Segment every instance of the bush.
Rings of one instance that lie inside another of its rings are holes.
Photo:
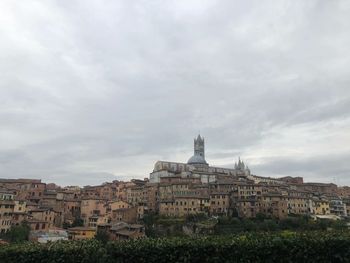
[[[208,216],[204,213],[199,213],[195,214],[190,214],[186,216],[186,222],[189,223],[193,223],[203,221],[208,219]]]
[[[17,225],[11,226],[10,230],[4,235],[4,239],[10,242],[15,243],[23,242],[28,240],[30,232],[30,228],[28,224],[24,221],[21,225]]]
[[[6,245],[0,246],[0,262],[16,263],[47,262],[53,263],[64,262],[98,262],[102,263],[123,262],[155,262],[159,263],[180,262],[349,262],[350,254],[350,232],[312,232],[301,234],[288,231],[278,234],[251,234],[235,236],[217,236],[196,238],[147,239],[132,241],[103,243],[96,240],[59,242],[45,245],[31,243]]]
[[[80,227],[84,226],[84,222],[83,219],[79,218],[75,218],[73,222],[71,227]]]
[[[107,243],[109,239],[109,232],[108,234],[107,230],[103,229],[98,229],[95,236],[95,239],[103,243]]]

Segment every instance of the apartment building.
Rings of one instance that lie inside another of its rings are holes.
[[[11,191],[4,189],[0,189],[0,233],[4,233],[8,231],[11,227],[12,223],[12,215],[14,210],[15,204],[14,197],[14,193]]]

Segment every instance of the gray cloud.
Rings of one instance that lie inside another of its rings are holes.
[[[348,176],[349,172],[348,165],[348,161],[350,157],[350,153],[345,153],[347,154],[330,155],[325,154],[321,156],[306,158],[273,158],[264,160],[264,163],[255,166],[256,171],[265,174],[270,174],[273,176],[284,176],[288,175],[295,176],[303,176],[308,181],[318,182],[323,181],[335,183],[341,185],[346,185],[348,182]]]
[[[158,159],[185,161],[191,155],[193,138],[199,130],[206,137],[208,162],[215,165],[227,165],[240,155],[250,163],[252,172],[267,176],[292,175],[304,176],[306,180],[332,181],[335,176],[343,184],[350,184],[348,177],[350,170],[344,163],[350,149],[350,100],[349,81],[350,57],[348,49],[350,45],[350,20],[348,16],[350,5],[347,1],[310,1],[306,2],[284,1],[165,1],[106,1],[102,4],[98,1],[32,1],[19,4],[11,1],[1,1],[0,9],[0,177],[33,177],[61,184],[92,184],[115,178],[146,178]],[[332,173],[321,165],[327,159],[330,167],[335,167]],[[305,160],[311,160],[306,167]]]

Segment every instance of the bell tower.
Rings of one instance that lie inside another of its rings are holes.
[[[205,147],[204,138],[202,138],[199,134],[198,136],[195,140],[194,138],[194,155],[200,156],[204,158],[202,159],[205,159]]]
[[[202,138],[199,134],[194,140],[194,155],[189,159],[187,163],[193,165],[200,167],[207,167],[208,165],[208,164],[205,159],[205,147],[204,138]]]

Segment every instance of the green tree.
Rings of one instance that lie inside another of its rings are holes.
[[[145,226],[145,232],[146,236],[151,237],[155,237],[156,235],[156,224],[158,220],[158,216],[156,214],[152,213],[149,213],[144,215],[143,219],[142,219]]]
[[[259,230],[268,231],[274,231],[278,230],[279,226],[276,222],[275,220],[271,219],[267,219],[265,220],[259,224]]]
[[[65,229],[67,229],[71,227],[72,225],[71,224],[67,222],[63,222],[62,228],[63,227]]]
[[[72,227],[77,227],[84,226],[84,223],[82,219],[80,218],[75,218],[72,224]]]
[[[25,241],[27,241],[29,238],[30,231],[30,227],[25,221],[20,225],[16,225],[11,227],[9,231],[6,233],[4,237],[7,241],[15,243],[19,243]]]
[[[261,213],[257,213],[256,216],[256,220],[262,222],[266,219],[268,218],[265,214]]]
[[[343,220],[335,220],[337,221],[333,221],[331,225],[332,227],[333,228],[337,230],[343,230],[348,229],[347,222]]]
[[[199,213],[195,214],[190,214],[186,216],[186,222],[190,223],[203,221],[208,219],[208,216],[206,214],[202,213]]]
[[[109,240],[109,235],[107,231],[108,230],[102,229],[98,229],[95,236],[95,239],[101,241],[103,243],[107,243]]]

